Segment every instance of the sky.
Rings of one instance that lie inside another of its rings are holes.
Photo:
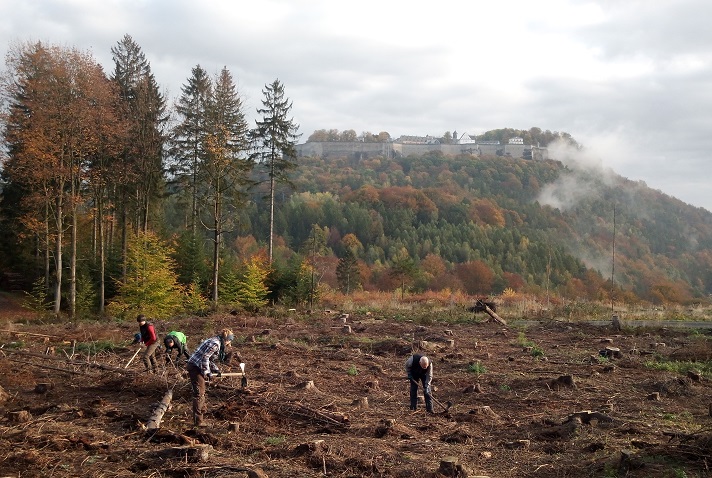
[[[712,173],[708,159],[712,153],[712,8],[710,0],[548,0],[544,2],[521,0],[427,2],[392,0],[0,0],[0,51],[3,61],[12,44],[40,41],[90,52],[109,75],[113,70],[111,49],[128,33],[142,49],[170,105],[174,103],[196,64],[215,76],[224,66],[231,71],[253,126],[265,86],[279,78],[292,105],[292,114],[304,141],[317,129],[379,133],[386,130],[394,139],[402,135],[442,135],[446,132],[477,134],[500,128],[528,129],[532,127],[569,133],[605,168],[697,207],[712,211]]]

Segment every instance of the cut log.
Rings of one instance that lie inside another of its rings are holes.
[[[499,323],[506,326],[507,324],[505,320],[504,320],[495,312],[488,306],[484,303],[484,311],[493,319]]]
[[[157,405],[147,423],[147,431],[151,431],[156,430],[160,428],[160,423],[165,412],[169,409],[172,398],[173,392],[172,390],[168,390],[161,400]]]

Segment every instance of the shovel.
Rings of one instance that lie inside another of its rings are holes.
[[[448,401],[446,406],[444,405],[438,400],[430,393],[431,399],[441,407],[444,409],[444,413],[446,414],[448,413],[451,406],[452,406],[452,402]],[[420,385],[415,380],[411,379],[410,380],[413,384]]]

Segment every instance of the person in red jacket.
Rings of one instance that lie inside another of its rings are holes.
[[[147,371],[154,373],[157,373],[157,361],[155,357],[155,352],[159,345],[158,339],[153,324],[147,321],[143,314],[137,316],[137,322],[139,323],[141,340],[140,341],[147,347],[142,355],[142,359]]]

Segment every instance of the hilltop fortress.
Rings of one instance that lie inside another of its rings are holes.
[[[417,156],[432,152],[439,152],[447,156],[454,156],[462,154],[480,155],[493,155],[517,158],[539,160],[548,159],[548,153],[547,148],[536,145],[526,145],[521,137],[510,138],[506,144],[500,144],[500,141],[478,141],[472,136],[464,134],[459,138],[454,139],[449,143],[444,143],[438,138],[430,136],[403,136],[387,142],[340,141],[310,141],[296,146],[297,157],[320,157],[324,158],[347,157],[358,159],[363,159],[380,156],[393,158],[413,155]]]

